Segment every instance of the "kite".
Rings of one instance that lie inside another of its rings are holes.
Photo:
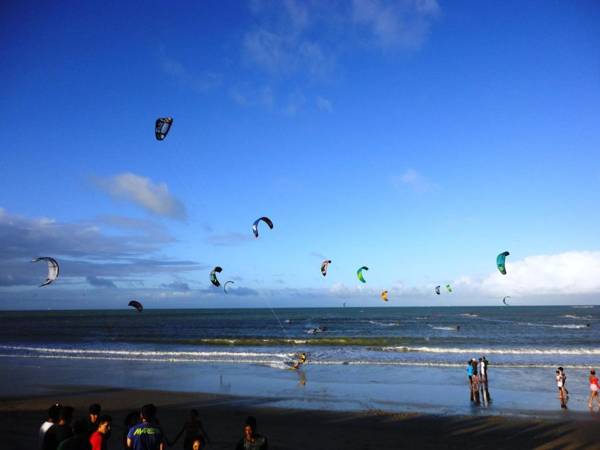
[[[173,118],[169,117],[164,118],[157,118],[155,125],[155,136],[157,140],[161,141],[165,139],[171,127],[173,122]]]
[[[50,284],[58,278],[59,274],[59,265],[57,261],[53,258],[49,257],[38,257],[34,259],[31,262],[46,261],[48,266],[48,273],[46,281],[39,286],[42,287]]]
[[[328,265],[332,263],[332,261],[330,260],[324,260],[321,265],[321,272],[323,276],[325,276],[327,275]]]
[[[234,281],[228,280],[230,281],[226,281],[223,286],[224,288],[224,292],[227,293],[227,288],[228,284],[234,284]]]
[[[136,309],[138,312],[142,312],[143,308],[143,306],[139,301],[133,300],[128,303],[128,306],[130,306]]]
[[[511,254],[507,251],[500,253],[497,257],[497,267],[501,274],[505,275],[507,274],[505,264],[505,258]]]
[[[220,287],[220,283],[218,279],[217,278],[216,273],[221,273],[223,269],[221,267],[217,266],[210,272],[210,280],[212,284],[216,287]]]
[[[438,295],[440,295],[440,290],[441,286],[439,285],[435,287],[435,293]]]
[[[451,286],[450,284],[446,284],[446,286],[445,286],[448,292],[451,293],[453,292],[451,291],[453,291]]]
[[[388,292],[389,291],[386,290],[382,291],[380,295],[382,300],[386,302],[388,301]]]
[[[270,229],[273,229],[273,222],[267,217],[261,217],[254,222],[252,228],[254,234],[257,239],[259,234],[258,231],[258,225],[260,221],[262,221],[266,223]]]
[[[368,267],[364,266],[361,266],[357,271],[357,276],[359,280],[363,283],[366,283],[366,281],[364,278],[363,274],[363,270],[369,271]]]
[[[506,300],[508,298],[512,298],[509,296],[505,296],[502,301],[503,301],[503,303],[504,305],[509,306],[509,305]]]

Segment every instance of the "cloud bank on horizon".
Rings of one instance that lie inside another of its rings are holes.
[[[146,298],[156,307],[190,306],[197,307],[265,306],[260,299],[276,299],[278,305],[298,305],[294,300],[314,305],[310,299],[317,300],[324,306],[337,305],[343,299],[362,305],[378,306],[379,288],[354,282],[352,274],[348,274],[348,282],[335,282],[328,287],[281,288],[241,285],[231,287],[228,295],[211,287],[206,276],[210,267],[200,262],[156,259],[152,257],[168,239],[157,242],[148,234],[120,236],[109,236],[100,226],[87,224],[64,224],[48,218],[30,219],[10,214],[0,207],[0,246],[8,251],[0,255],[0,298],[6,302],[17,295],[24,298],[43,297],[48,300],[34,302],[37,306],[49,305],[60,309],[62,299],[67,299],[65,308],[71,306],[83,294],[101,301],[105,307],[119,307],[126,296]],[[600,295],[600,251],[571,251],[553,255],[533,255],[507,262],[507,275],[502,275],[496,271],[482,277],[463,275],[451,282],[454,289],[451,298],[446,296],[442,299],[433,295],[433,285],[409,285],[398,281],[389,283],[390,304],[394,306],[426,304],[468,304],[474,300],[484,304],[496,305],[503,296],[509,295],[515,299],[539,299],[548,296],[566,299],[583,295]],[[37,286],[44,272],[30,263],[31,257],[39,254],[49,254],[59,257],[62,269],[60,278],[51,288],[38,291]],[[136,277],[153,276],[163,280],[165,275],[172,281],[151,283],[136,281]],[[251,305],[240,303],[239,297],[255,298]],[[111,290],[121,292],[112,301],[106,293]],[[183,275],[194,280],[192,284],[178,279]],[[311,257],[320,259],[323,255],[311,251]],[[89,291],[88,287],[101,289],[94,294]],[[21,291],[2,289],[21,286]],[[11,308],[19,304],[9,302]],[[128,222],[124,217],[118,222]],[[306,270],[315,269],[310,265]]]

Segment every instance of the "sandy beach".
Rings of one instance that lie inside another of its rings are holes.
[[[2,449],[26,450],[37,448],[37,430],[44,418],[45,411],[51,403],[58,401],[76,407],[76,417],[83,416],[92,402],[101,402],[103,411],[113,416],[113,429],[108,450],[122,449],[120,439],[123,432],[123,419],[128,412],[150,402],[158,406],[158,416],[167,436],[173,439],[185,419],[189,408],[197,408],[212,441],[208,449],[232,449],[239,438],[244,419],[248,414],[257,417],[259,432],[269,437],[271,449],[438,449],[442,448],[457,449],[495,448],[518,449],[600,449],[600,414],[569,414],[563,418],[484,416],[442,416],[418,414],[395,414],[374,410],[359,413],[318,411],[265,407],[261,398],[237,397],[211,394],[119,389],[98,386],[93,388],[52,386],[53,393],[36,396],[4,398],[0,401],[0,434],[3,439]],[[182,448],[181,440],[174,448]]]

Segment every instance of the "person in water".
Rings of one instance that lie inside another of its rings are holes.
[[[298,359],[293,363],[292,368],[295,369],[299,369],[302,365],[306,363],[307,359],[307,357],[306,353],[303,352],[298,355]]]
[[[590,394],[588,401],[588,406],[592,411],[593,407],[593,400],[595,399],[600,408],[600,398],[598,392],[600,389],[600,385],[599,380],[594,369],[591,369],[589,378]]]
[[[200,441],[200,448],[204,447],[204,445],[210,443],[210,440],[199,417],[199,413],[197,409],[191,409],[189,412],[189,416],[182,428],[173,441],[169,446],[174,446],[182,434],[185,433],[183,445],[183,450],[192,450],[195,441]]]
[[[266,437],[261,435],[256,432],[257,423],[255,418],[251,416],[248,416],[245,422],[242,439],[238,443],[235,450],[268,450],[268,441]]]

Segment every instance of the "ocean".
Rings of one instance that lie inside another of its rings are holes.
[[[556,306],[534,307],[481,307],[352,308],[145,310],[140,314],[136,310],[0,312],[0,380],[19,379],[19,393],[38,392],[55,384],[138,386],[176,390],[193,390],[268,397],[281,406],[300,406],[324,409],[374,409],[458,413],[473,412],[466,385],[466,362],[473,357],[486,356],[490,363],[490,390],[495,401],[486,409],[497,413],[556,410],[558,405],[553,369],[562,365],[567,371],[571,410],[584,410],[589,367],[600,367],[600,307],[582,306]],[[287,363],[301,350],[309,353],[309,361],[301,371],[290,371]],[[318,326],[326,331],[310,334]],[[14,388],[1,394],[8,395],[16,393]]]

